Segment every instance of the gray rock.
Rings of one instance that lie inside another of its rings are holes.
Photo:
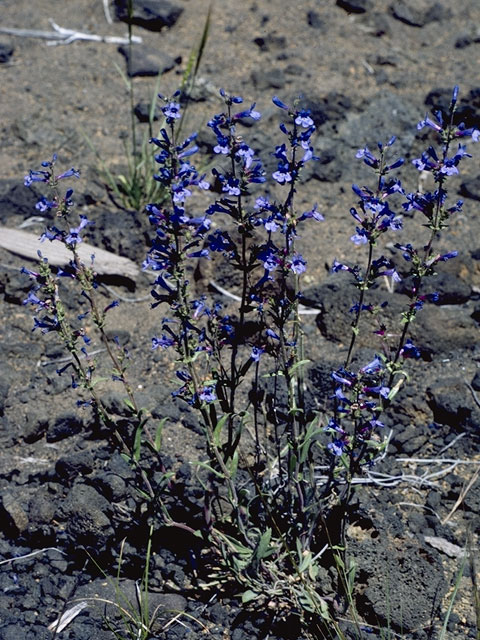
[[[364,179],[368,169],[361,163],[352,163],[352,151],[365,147],[366,143],[375,153],[375,148],[378,141],[385,143],[395,134],[397,139],[391,150],[389,157],[393,160],[400,156],[405,156],[410,150],[415,139],[416,131],[415,124],[418,120],[418,110],[410,101],[404,100],[389,90],[385,88],[376,95],[362,112],[356,113],[350,110],[345,121],[340,123],[338,129],[338,139],[348,141],[348,147],[344,145],[343,150],[346,155],[343,160],[344,164],[349,167],[352,179]]]
[[[97,551],[104,547],[113,535],[113,529],[110,523],[109,513],[110,509],[109,502],[92,487],[85,484],[76,484],[70,491],[61,509],[67,522],[66,531],[71,540],[76,546],[81,545],[92,547]]]
[[[282,69],[274,69],[253,71],[251,75],[252,81],[256,89],[262,91],[272,89],[282,89],[285,85],[285,77]]]
[[[40,439],[47,431],[49,424],[49,418],[45,408],[41,407],[37,408],[33,407],[27,412],[22,428],[22,436],[24,441],[28,443],[32,443]]]
[[[386,531],[374,539],[370,538],[367,531],[360,539],[349,539],[349,549],[357,561],[357,575],[362,575],[365,589],[362,599],[362,614],[369,619],[375,620],[378,625],[388,627],[389,631],[408,633],[428,623],[431,609],[431,603],[446,591],[447,585],[443,577],[442,565],[436,551],[421,547],[414,542],[391,537]]]
[[[349,13],[364,13],[369,10],[373,8],[373,4],[372,0],[337,0],[336,3],[337,5]]]
[[[116,15],[119,20],[139,26],[152,31],[159,31],[165,27],[172,27],[177,21],[183,11],[184,8],[167,0],[133,0],[132,5],[132,14],[131,19],[128,14],[128,0],[115,0]]]
[[[462,183],[460,189],[460,193],[463,197],[468,198],[475,200],[480,201],[480,175],[473,178],[469,179]]]
[[[72,436],[81,432],[85,425],[78,415],[68,412],[57,417],[53,423],[49,425],[46,436],[47,442],[56,442]]]
[[[473,402],[463,379],[448,378],[438,382],[435,386],[427,388],[428,401],[433,413],[435,422],[442,424],[446,424],[458,429],[467,425],[474,411]]]
[[[435,304],[440,305],[456,305],[463,304],[468,301],[472,294],[472,287],[453,273],[446,272],[442,272],[437,274],[434,278],[427,278],[422,285],[422,294],[429,294],[434,292],[438,294],[438,299]],[[398,286],[397,293],[407,293],[411,291],[413,284],[411,277],[406,277]]]
[[[4,42],[0,42],[0,63],[5,63],[9,61],[14,52],[14,48],[13,46],[9,44]]]
[[[125,45],[121,45],[118,49],[121,54],[125,57],[127,64],[127,72],[129,77],[144,76],[156,76],[164,73],[170,70],[182,60],[179,57],[175,58],[155,48],[142,45],[133,45],[130,53],[129,47]]]
[[[423,27],[425,23],[425,14],[412,3],[407,2],[404,0],[398,0],[390,5],[390,10],[394,18],[410,26],[417,27]]]
[[[413,343],[422,350],[438,354],[450,354],[456,350],[464,348],[470,350],[478,341],[478,328],[473,319],[469,316],[468,311],[456,305],[439,306],[428,304],[418,313],[410,329],[410,333]]]
[[[0,516],[1,525],[6,534],[12,537],[17,537],[23,533],[28,527],[28,517],[20,500],[18,495],[9,491],[4,493],[1,497]]]

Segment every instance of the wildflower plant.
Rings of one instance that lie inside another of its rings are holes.
[[[299,246],[302,229],[324,221],[316,205],[299,212],[295,199],[305,164],[316,160],[312,143],[315,126],[309,111],[273,98],[283,118],[279,131],[283,138],[272,152],[278,166],[269,177],[256,153],[239,132],[240,120],[261,120],[255,104],[245,107],[241,97],[221,91],[222,109],[207,124],[215,138],[213,149],[217,162],[210,178],[196,169],[191,159],[198,151],[196,132],[185,138],[179,134],[182,111],[178,94],[162,99],[165,125],[151,142],[157,167],[154,177],[168,197],[147,205],[146,210],[155,233],[143,267],[154,274],[152,307],[161,312],[160,330],[152,339],[152,349],[166,349],[175,353],[177,385],[171,395],[198,412],[205,437],[207,460],[198,461],[198,478],[204,489],[204,525],[198,533],[209,549],[204,575],[212,586],[232,582],[245,603],[267,604],[280,618],[293,610],[305,622],[312,613],[336,629],[333,614],[316,582],[326,546],[335,552],[339,576],[338,595],[352,594],[352,573],[346,548],[345,527],[353,494],[353,480],[375,463],[385,447],[383,416],[406,379],[407,360],[420,358],[420,352],[408,336],[411,324],[426,301],[435,301],[435,294],[424,294],[424,280],[433,276],[437,265],[456,256],[456,251],[437,253],[435,241],[462,206],[461,201],[449,204],[446,183],[467,156],[464,139],[479,140],[480,132],[453,123],[459,88],[454,89],[448,117],[424,118],[417,128],[431,127],[440,136],[440,149],[430,146],[413,164],[418,170],[432,173],[436,186],[430,193],[408,193],[394,173],[405,161],[391,153],[396,137],[378,145],[374,154],[367,146],[356,154],[376,175],[373,187],[352,185],[358,203],[349,210],[355,226],[351,242],[366,249],[365,265],[333,261],[332,272],[348,272],[359,294],[352,308],[351,337],[344,361],[332,374],[331,413],[309,420],[305,396],[304,335],[300,315],[301,279],[308,266]],[[55,330],[72,355],[73,386],[84,386],[101,420],[110,421],[94,384],[95,361],[88,357],[88,333],[67,323],[58,281],[65,276],[78,282],[113,365],[113,375],[124,384],[135,432],[141,436],[146,417],[137,407],[126,376],[126,354],[109,343],[104,329],[109,306],[101,309],[96,299],[94,266],[81,263],[76,248],[89,221],[83,216],[77,226],[71,226],[72,189],[60,198],[58,181],[78,175],[75,170],[55,176],[55,158],[27,176],[24,183],[45,182],[53,191],[36,206],[55,210],[66,228],[47,230],[44,238],[61,240],[73,254],[68,270],[54,273],[42,256],[38,272],[28,272],[36,284],[27,301],[36,308],[35,327],[45,333]],[[196,294],[193,281],[196,262],[221,257],[238,275],[240,287],[235,308]],[[369,293],[384,276],[399,281],[406,270],[412,284],[399,332],[389,330],[380,305],[371,304]],[[428,236],[423,246],[395,242],[403,268],[380,251],[382,235],[401,232],[405,212],[424,215]],[[357,344],[359,333],[373,326],[379,347],[368,362],[358,363]],[[211,194],[216,187],[219,196],[199,214],[194,194]],[[265,380],[274,388],[274,407],[270,412],[265,404]],[[259,193],[267,181],[277,186],[278,199]],[[143,472],[150,499],[156,492]],[[163,508],[159,509],[162,519],[174,525]],[[322,480],[317,476],[320,463],[327,471]],[[140,466],[140,455],[131,455],[132,463]]]
[[[60,190],[61,180],[81,177],[80,173],[73,168],[60,174],[56,173],[57,154],[51,160],[43,162],[41,170],[31,170],[24,180],[24,184],[28,187],[35,183],[45,183],[49,188],[49,197],[42,196],[35,207],[42,212],[54,212],[58,226],[51,226],[41,235],[41,241],[60,241],[70,252],[71,258],[67,267],[53,269],[39,250],[38,270],[22,269],[35,284],[23,304],[33,306],[35,311],[33,331],[39,329],[42,334],[55,333],[70,355],[70,361],[56,371],[58,375],[71,375],[71,387],[83,389],[88,397],[77,401],[78,407],[91,407],[100,422],[112,433],[123,453],[136,467],[143,480],[145,495],[152,500],[156,494],[147,476],[139,464],[140,455],[139,446],[143,432],[148,435],[151,448],[158,454],[157,437],[153,438],[146,427],[148,417],[143,409],[138,406],[127,376],[128,352],[116,338],[109,338],[106,329],[107,314],[120,303],[116,299],[105,306],[98,294],[94,253],[87,264],[79,257],[78,246],[83,240],[83,231],[93,223],[85,215],[79,215],[79,223],[73,227],[74,210],[73,189],[68,188],[63,196]],[[98,361],[92,354],[92,326],[96,329],[100,342],[108,356],[112,379],[121,383],[125,393],[125,404],[130,423],[130,433],[122,435],[98,390],[101,377],[98,372]],[[65,289],[64,281],[69,281],[75,285],[87,310],[72,317],[64,301]]]

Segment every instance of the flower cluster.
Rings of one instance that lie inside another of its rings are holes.
[[[238,110],[244,100],[239,96],[231,96],[222,90],[221,95],[226,109],[209,119],[208,126],[217,138],[212,150],[221,163],[211,171],[221,193],[220,197],[206,209],[203,215],[192,217],[187,213],[187,202],[196,188],[208,189],[209,185],[190,162],[189,157],[196,153],[195,133],[178,145],[176,138],[176,122],[181,115],[179,104],[168,99],[163,109],[169,130],[162,128],[159,138],[150,140],[160,150],[154,157],[160,167],[155,179],[161,182],[170,196],[169,205],[151,204],[147,206],[151,223],[156,227],[156,234],[143,268],[159,272],[151,295],[155,298],[154,306],[164,302],[169,303],[173,319],[162,322],[162,336],[154,339],[153,347],[175,348],[185,360],[202,351],[209,357],[219,357],[219,349],[228,344],[237,354],[237,347],[245,339],[235,328],[244,324],[247,312],[255,311],[260,325],[246,363],[237,366],[242,371],[253,363],[258,363],[263,353],[272,349],[267,331],[276,336],[278,328],[266,326],[266,304],[278,308],[270,313],[270,318],[282,318],[285,326],[292,302],[288,297],[285,281],[289,274],[298,277],[306,271],[306,260],[294,247],[299,222],[312,219],[320,222],[323,218],[316,206],[298,215],[292,210],[293,196],[301,169],[307,161],[314,159],[310,138],[316,129],[308,111],[292,109],[274,97],[274,103],[289,114],[291,122],[290,129],[283,123],[280,128],[289,141],[277,146],[273,154],[278,160],[278,168],[271,177],[279,184],[288,184],[289,190],[284,202],[277,202],[265,196],[250,197],[250,186],[263,184],[267,180],[263,166],[255,151],[237,131],[239,123],[246,119],[257,121],[261,116],[254,103],[246,109]],[[234,324],[218,304],[209,309],[203,300],[192,299],[187,275],[189,259],[210,258],[212,253],[221,253],[242,276],[243,285],[241,295],[240,316]],[[191,375],[176,393],[192,404],[207,403],[207,398],[225,398],[228,394],[219,387],[238,384],[231,380],[221,380],[218,371],[210,373],[216,384],[205,385],[213,394],[201,393],[202,382]],[[272,299],[271,287],[275,280],[279,281],[281,296]],[[240,243],[232,238],[234,232],[240,235]],[[254,236],[258,241],[248,244],[247,239]],[[302,158],[297,158],[297,150],[302,149]],[[216,229],[211,230],[214,215]],[[293,345],[291,337],[285,343]]]
[[[358,206],[349,210],[357,224],[355,233],[350,239],[357,245],[368,245],[369,251],[366,269],[362,270],[358,265],[351,266],[334,260],[332,272],[346,271],[351,274],[360,293],[359,301],[350,308],[356,314],[352,326],[352,338],[344,367],[331,374],[335,383],[334,402],[334,415],[325,428],[334,438],[328,447],[335,456],[348,455],[350,471],[372,461],[376,444],[370,439],[374,430],[384,424],[377,419],[399,389],[397,377],[402,375],[404,360],[421,358],[421,351],[406,337],[409,325],[424,304],[438,300],[438,293],[423,294],[421,290],[424,278],[433,275],[437,264],[454,258],[458,252],[436,253],[433,247],[438,232],[446,227],[450,218],[462,208],[462,200],[448,206],[445,185],[446,178],[457,174],[460,162],[469,157],[465,145],[460,145],[454,154],[450,155],[450,146],[455,139],[470,137],[474,142],[480,139],[480,131],[466,128],[462,123],[454,125],[454,115],[459,89],[455,87],[452,97],[449,119],[444,119],[441,113],[435,113],[435,121],[427,116],[417,125],[418,130],[429,127],[439,134],[441,142],[440,151],[431,146],[412,164],[419,170],[431,172],[438,186],[430,193],[406,193],[398,179],[386,179],[386,175],[403,164],[401,157],[390,164],[386,160],[386,151],[396,141],[393,136],[386,145],[378,143],[379,155],[375,156],[366,146],[355,155],[378,174],[376,191],[353,184],[353,191],[360,199]],[[403,198],[402,209],[406,212],[424,214],[431,234],[428,242],[419,249],[408,243],[394,243],[411,269],[408,275],[413,283],[410,292],[411,299],[402,315],[403,328],[399,335],[397,344],[388,344],[386,338],[387,332],[384,324],[373,332],[382,338],[383,354],[355,372],[350,367],[361,314],[374,311],[375,307],[364,302],[366,293],[380,277],[387,276],[397,283],[402,279],[393,260],[382,255],[374,258],[373,249],[380,235],[388,230],[397,231],[402,229],[402,216],[391,209],[387,199],[394,194]]]

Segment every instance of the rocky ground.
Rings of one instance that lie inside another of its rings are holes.
[[[269,152],[278,142],[279,112],[271,103],[272,94],[287,102],[300,95],[319,128],[314,147],[321,160],[307,170],[297,201],[299,209],[316,203],[326,219],[299,239],[309,267],[304,283],[306,303],[322,311],[305,319],[310,358],[309,387],[313,405],[322,408],[325,397],[318,393],[327,372],[342,362],[349,333],[351,290],[345,280],[328,272],[334,259],[357,259],[349,239],[354,230],[348,210],[356,202],[350,184],[372,179],[364,165],[354,158],[357,149],[397,135],[397,151],[411,161],[426,145],[425,132],[415,128],[426,111],[447,105],[454,85],[460,84],[460,108],[467,125],[480,127],[480,87],[477,80],[480,39],[480,9],[476,0],[453,3],[442,0],[298,0],[295,4],[280,0],[217,0],[212,6],[210,33],[185,127],[201,130],[199,141],[206,163],[214,141],[203,131],[206,120],[222,108],[217,94],[221,87],[256,103],[264,118],[253,128],[245,127],[244,136],[271,167]],[[473,144],[460,176],[451,181],[450,193],[465,200],[464,210],[438,242],[441,250],[458,250],[459,257],[444,264],[435,286],[441,297],[420,314],[412,335],[423,353],[386,423],[393,430],[387,457],[375,470],[396,479],[387,486],[366,485],[358,491],[358,519],[351,522],[348,543],[357,563],[357,605],[366,625],[365,638],[401,637],[410,640],[479,638],[474,609],[475,565],[467,562],[445,636],[440,632],[466,547],[478,550],[480,495],[480,409],[479,336],[480,308],[480,147]],[[31,283],[20,271],[26,259],[0,248],[0,449],[0,638],[7,640],[52,638],[48,626],[75,602],[87,604],[57,637],[78,640],[113,638],[104,617],[118,624],[118,613],[106,601],[119,600],[114,581],[123,539],[121,600],[135,605],[135,581],[142,577],[149,530],[142,515],[132,470],[86,410],[78,410],[68,377],[54,373],[65,354],[53,336],[32,335],[32,313],[22,305]],[[127,51],[105,42],[78,41],[49,47],[45,39],[1,33],[2,28],[51,31],[50,19],[62,27],[95,34],[122,36],[126,33],[122,3],[110,3],[111,25],[100,0],[52,1],[3,0],[0,30],[0,73],[2,100],[0,163],[0,226],[42,233],[45,222],[34,220],[36,195],[23,187],[23,176],[57,151],[60,166],[81,168],[82,177],[74,186],[79,209],[97,223],[88,241],[141,264],[147,249],[149,231],[145,215],[116,207],[106,192],[92,144],[114,174],[126,171],[122,143],[130,128],[128,94],[118,68],[125,73]],[[203,455],[204,446],[195,416],[170,400],[168,360],[149,348],[161,317],[149,308],[149,278],[144,273],[134,282],[116,279],[115,294],[127,299],[111,315],[109,330],[128,346],[132,362],[129,373],[141,404],[157,419],[168,416],[164,439],[164,462],[177,474],[171,502],[181,518],[194,524],[202,514],[191,463]],[[190,559],[192,542],[158,529],[152,541],[151,606],[162,611],[151,638],[296,638],[299,632],[291,621],[271,629],[266,612],[243,612],[233,594],[197,591]],[[140,11],[133,33],[143,39],[135,48],[132,69],[136,103],[149,104],[159,69],[161,93],[171,95],[179,86],[192,48],[199,42],[208,6],[205,0],[139,1],[160,12]],[[103,391],[113,412],[122,417],[121,389],[107,384]],[[401,240],[422,237],[421,220],[407,219]],[[411,191],[418,187],[418,172],[407,162],[400,175]],[[401,308],[406,298],[400,286],[388,294],[391,313]],[[326,596],[333,594],[333,574],[326,569],[321,588]],[[216,280],[229,284],[229,274],[216,271]],[[208,276],[201,276],[196,285],[208,290]],[[78,301],[67,292],[72,310]],[[102,288],[107,304],[113,293]]]

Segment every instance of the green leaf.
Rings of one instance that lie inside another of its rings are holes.
[[[300,367],[311,362],[311,360],[307,359],[305,359],[295,363],[290,369],[290,373],[293,373]]]
[[[132,456],[135,462],[139,463],[141,452],[141,447],[142,433],[143,431],[141,422],[137,427],[134,438],[133,449]]]
[[[196,465],[205,468],[209,471],[213,473],[218,477],[222,479],[225,479],[225,475],[216,470],[212,467],[206,463],[197,460]]]
[[[259,594],[251,590],[246,590],[242,595],[242,603],[245,604],[257,598]]]
[[[258,560],[262,559],[271,553],[270,546],[271,537],[272,533],[272,530],[269,526],[262,535],[255,551],[255,555]]]
[[[134,412],[135,412],[135,408],[133,404],[130,399],[126,398],[124,398],[123,401],[126,406],[131,410]]]
[[[229,463],[228,469],[230,476],[231,479],[234,480],[238,468],[239,454],[237,449],[233,454],[232,458]]]
[[[216,448],[219,448],[221,445],[220,438],[222,430],[226,422],[230,415],[231,414],[224,414],[218,421],[214,429],[213,434],[213,443]]]
[[[161,449],[163,430],[164,427],[167,420],[166,416],[160,422],[157,427],[155,435],[154,444],[155,451],[158,453]]]
[[[308,553],[302,554],[302,560],[299,566],[299,572],[303,573],[306,569],[308,569],[312,562],[312,557],[311,552],[306,552]]]

